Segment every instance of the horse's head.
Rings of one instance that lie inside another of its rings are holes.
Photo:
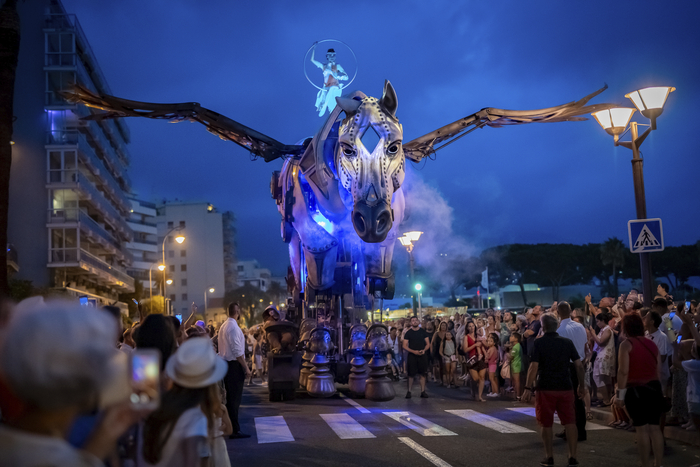
[[[340,181],[345,189],[353,195],[352,222],[357,233],[362,240],[369,243],[378,243],[385,240],[393,225],[393,214],[391,204],[394,192],[400,188],[405,176],[405,161],[402,146],[402,127],[395,116],[397,105],[396,93],[390,83],[386,81],[382,98],[365,97],[361,100],[345,98],[337,98],[338,105],[345,111],[347,117],[340,126],[338,144],[336,155],[336,165]],[[376,131],[380,139],[375,148],[364,147],[362,138],[366,131]]]

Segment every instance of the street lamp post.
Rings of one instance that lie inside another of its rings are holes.
[[[638,135],[638,122],[629,122],[636,109],[628,108],[615,108],[599,111],[592,114],[607,133],[613,136],[615,146],[622,146],[632,150],[633,154],[632,164],[636,211],[637,219],[646,219],[647,215],[643,173],[643,160],[640,156],[639,148],[651,131],[656,129],[656,119],[663,113],[663,107],[668,96],[671,92],[675,91],[675,87],[650,87],[635,91],[626,95],[634,104],[643,116],[650,119],[651,124],[642,135]],[[653,273],[649,253],[643,251],[640,255],[640,265],[642,281],[644,307],[650,307],[653,293]],[[619,139],[626,131],[629,123],[631,141],[619,141]]]
[[[204,312],[205,320],[207,317],[207,303],[208,301],[207,292],[211,293],[215,292],[215,289],[213,287],[209,287],[211,288],[205,289],[204,294]]]
[[[152,299],[153,295],[152,293],[153,289],[152,278],[152,271],[153,267],[157,265],[159,263],[153,263],[149,269],[149,284],[150,306],[152,311]],[[165,267],[164,263],[158,265],[158,269],[161,271],[165,271]]]
[[[414,242],[418,241],[423,232],[417,231],[412,231],[403,234],[403,236],[398,238],[401,244],[406,248],[409,255],[409,262],[411,285],[414,286],[414,260],[413,253]],[[416,300],[415,295],[412,295],[412,310],[414,315],[416,315]]]
[[[161,269],[163,274],[162,289],[162,293],[164,300],[164,314],[167,314],[165,309],[166,299],[166,289],[165,256],[165,251],[164,246],[167,239],[170,234],[174,232],[183,230],[185,228],[182,226],[178,226],[169,230],[164,236],[161,247],[162,251],[162,261],[163,269]],[[182,235],[178,235],[175,239],[177,243],[181,244],[185,241],[185,237]]]

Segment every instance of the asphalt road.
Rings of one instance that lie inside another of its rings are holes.
[[[484,403],[472,401],[467,389],[448,389],[428,384],[429,399],[420,399],[414,387],[413,399],[405,399],[405,383],[394,383],[397,395],[392,401],[380,403],[362,399],[348,399],[337,395],[327,399],[315,399],[300,393],[295,401],[269,403],[266,387],[248,386],[244,393],[240,419],[242,431],[253,436],[248,439],[226,440],[232,466],[412,466],[455,466],[503,467],[538,466],[544,454],[532,406],[512,401],[490,400]],[[582,466],[619,467],[639,465],[633,433],[612,429],[588,422],[588,441],[579,444],[578,460]],[[686,467],[700,462],[700,450],[668,439],[664,467]],[[565,440],[554,440],[555,466],[566,465],[567,453]],[[340,392],[346,392],[344,386],[338,386]]]

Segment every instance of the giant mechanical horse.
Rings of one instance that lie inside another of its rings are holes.
[[[372,309],[374,299],[393,298],[392,256],[399,227],[404,217],[406,201],[402,187],[407,160],[418,162],[468,133],[484,126],[497,127],[530,123],[586,120],[582,115],[614,106],[609,104],[587,105],[589,100],[602,92],[607,86],[577,101],[555,107],[529,111],[516,111],[487,108],[405,143],[403,129],[397,117],[398,100],[394,87],[386,80],[381,98],[370,97],[359,91],[337,98],[337,105],[315,136],[295,145],[286,145],[196,103],[160,104],[137,102],[106,95],[97,95],[79,86],[66,96],[70,99],[104,111],[87,117],[95,120],[136,116],[174,121],[193,121],[205,125],[207,130],[225,140],[230,140],[269,162],[280,158],[284,159],[281,170],[273,173],[271,191],[282,219],[281,236],[288,245],[291,266],[290,283],[297,315],[288,315],[293,321],[311,317],[331,331],[331,338],[341,350],[345,330],[353,325],[355,311]],[[365,147],[363,137],[367,131],[375,131],[380,140],[375,147]]]

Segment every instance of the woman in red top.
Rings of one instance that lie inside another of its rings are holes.
[[[658,349],[653,341],[644,337],[644,326],[641,317],[633,312],[624,316],[622,322],[622,329],[628,339],[620,344],[618,360],[619,365],[617,377],[618,391],[615,403],[618,407],[626,406],[628,412],[636,429],[637,446],[639,451],[642,467],[650,466],[649,453],[650,443],[654,455],[656,467],[662,465],[664,442],[662,433],[658,426],[663,412],[663,394],[660,382],[659,371],[661,367],[661,361]]]
[[[467,323],[467,329],[464,336],[463,347],[464,351],[467,355],[467,367],[473,381],[478,384],[478,395],[472,386],[472,392],[474,399],[482,402],[486,402],[482,395],[484,387],[487,366],[484,360],[484,355],[482,352],[482,343],[477,339],[475,322],[471,321]]]

